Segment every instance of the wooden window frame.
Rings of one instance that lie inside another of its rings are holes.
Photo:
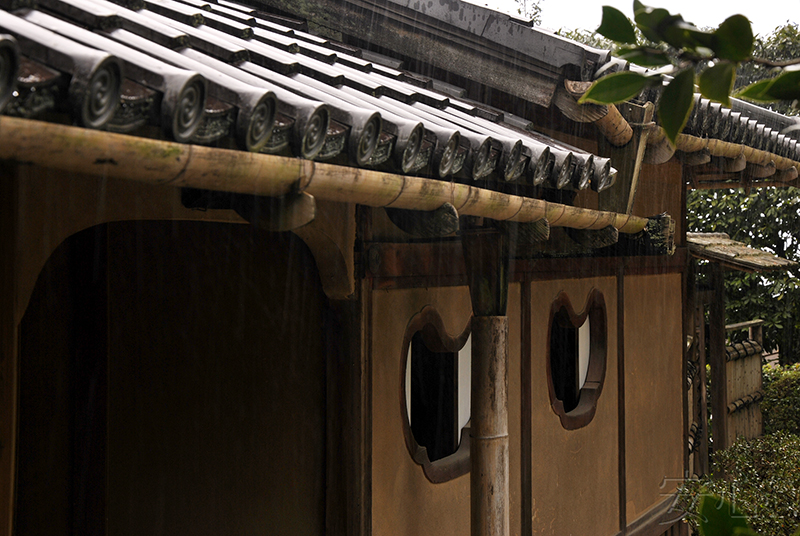
[[[471,332],[471,321],[467,323],[463,331],[457,336],[451,336],[447,331],[441,317],[434,307],[426,306],[408,322],[404,337],[401,356],[402,364],[400,382],[401,402],[400,406],[405,444],[413,460],[422,467],[426,478],[433,483],[443,483],[470,472],[470,428],[469,423],[461,429],[459,448],[454,453],[431,463],[425,447],[418,444],[414,438],[408,416],[408,408],[406,398],[406,373],[408,365],[408,355],[412,339],[416,333],[421,333],[424,343],[430,350],[440,353],[460,351],[464,346]]]
[[[560,292],[551,305],[547,335],[547,348],[546,371],[548,388],[552,410],[559,418],[564,429],[571,430],[582,428],[591,422],[596,412],[597,405],[605,379],[608,343],[607,316],[604,295],[594,287],[589,293],[585,306],[580,313],[576,313],[566,292]],[[563,402],[557,397],[552,373],[551,356],[551,334],[556,316],[562,309],[566,310],[572,325],[577,329],[589,318],[590,324],[590,348],[588,369],[584,385],[580,388],[577,406],[570,411],[566,411]]]

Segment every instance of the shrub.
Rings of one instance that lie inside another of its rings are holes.
[[[764,367],[764,398],[760,405],[764,422],[765,433],[769,434],[780,431],[796,434],[800,434],[800,363],[791,366],[781,367]]]
[[[750,440],[739,439],[729,448],[714,455],[713,472],[717,475],[686,482],[679,491],[678,504],[689,513],[688,520],[696,528],[700,500],[703,496],[711,494],[723,497],[748,516],[750,523],[760,534],[774,536],[790,536],[800,525],[800,437],[782,432]],[[727,479],[719,478],[723,474],[727,475]]]

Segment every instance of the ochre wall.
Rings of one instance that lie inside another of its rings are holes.
[[[413,461],[406,446],[403,433],[402,391],[403,341],[408,322],[427,305],[432,305],[439,312],[449,335],[460,335],[471,316],[471,306],[467,287],[430,290],[419,289],[374,292],[371,340],[373,409],[372,482],[372,527],[374,536],[413,536],[463,534],[469,533],[469,476],[465,475],[445,483],[433,484],[426,479],[422,468]]]
[[[667,499],[683,475],[682,388],[682,283],[680,274],[629,276],[625,278],[625,392],[627,505],[626,509],[628,522],[632,522],[657,502]]]
[[[374,291],[372,301],[371,339],[373,411],[372,480],[372,527],[374,536],[441,536],[470,534],[469,474],[443,483],[433,484],[426,477],[421,466],[414,462],[404,442],[402,401],[403,339],[408,322],[427,305],[432,305],[439,312],[450,335],[460,335],[470,318],[471,306],[467,287]],[[519,285],[512,285],[509,294],[509,394],[510,470],[511,534],[519,535],[519,391],[517,378],[519,367]]]
[[[532,472],[531,492],[532,534],[558,536],[613,535],[619,531],[617,360],[616,311],[616,278],[577,279],[533,282],[531,292],[531,426],[532,448],[530,453]],[[606,372],[604,384],[593,420],[587,426],[574,430],[565,430],[550,404],[547,374],[547,349],[549,316],[552,303],[560,291],[566,292],[576,313],[581,312],[593,287],[604,294],[608,327]]]

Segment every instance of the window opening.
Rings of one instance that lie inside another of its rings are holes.
[[[411,340],[410,387],[410,422],[413,435],[419,445],[426,447],[430,461],[435,461],[454,453],[457,448],[459,434],[457,428],[459,391],[457,370],[459,362],[457,352],[435,352],[426,345],[421,332],[417,332]]]
[[[404,432],[407,446],[413,459],[423,467],[426,477],[433,482],[443,482],[467,473],[469,469],[469,435],[471,376],[471,341],[469,337],[469,324],[458,337],[450,336],[445,330],[442,320],[432,307],[426,307],[410,321],[404,341],[403,402]]]
[[[552,408],[559,417],[563,426],[568,429],[575,429],[587,425],[593,418],[604,379],[607,349],[607,332],[605,302],[602,294],[594,288],[589,294],[585,308],[580,314],[575,313],[568,296],[563,292],[558,295],[551,308],[551,314],[548,345],[548,382]]]

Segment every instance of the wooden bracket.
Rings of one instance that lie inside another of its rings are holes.
[[[354,260],[355,230],[355,204],[316,201],[314,197],[305,193],[293,194],[275,198],[184,188],[181,195],[182,204],[187,208],[206,209],[231,209],[252,224],[265,230],[274,232],[291,231],[304,241],[315,258],[323,289],[328,298],[337,300],[348,299],[355,291]]]
[[[421,238],[437,238],[450,235],[459,230],[458,212],[451,203],[445,203],[433,211],[410,210],[387,207],[385,209],[388,217],[397,227],[413,236]]]
[[[599,193],[599,209],[621,213],[630,214],[633,206],[637,189],[639,175],[644,156],[648,134],[653,127],[652,122],[654,107],[652,103],[648,102],[643,106],[627,103],[620,107],[621,111],[634,129],[634,133],[630,142],[621,147],[617,147],[603,137],[599,137],[598,144],[598,154],[610,158],[618,173],[615,186]]]
[[[318,201],[316,217],[313,222],[292,230],[296,235],[303,240],[310,249],[315,259],[325,294],[332,300],[343,300],[353,295],[355,291],[355,272],[354,253],[356,229],[355,204]]]
[[[527,246],[539,242],[548,240],[550,236],[550,225],[547,219],[543,218],[537,221],[527,222],[495,221],[494,226],[509,238],[509,247],[514,248],[515,246]]]
[[[648,219],[645,229],[638,233],[630,235],[622,233],[619,234],[619,242],[607,249],[607,253],[615,255],[632,256],[671,255],[675,252],[674,236],[675,230],[675,221],[666,213]]]
[[[618,243],[620,235],[618,229],[613,226],[608,226],[599,230],[579,229],[575,229],[567,228],[566,231],[570,238],[580,245],[587,248],[594,249],[611,246]]]
[[[234,211],[245,220],[261,229],[274,232],[288,231],[309,224],[316,216],[316,200],[310,195],[305,193],[291,194],[279,197],[272,197],[256,196],[190,188],[183,188],[181,192],[181,202],[187,208],[206,210],[211,209],[228,209]]]
[[[264,230],[278,232],[293,230],[310,223],[316,218],[316,202],[312,195],[304,193],[299,193],[274,198],[257,196],[235,195],[232,209],[243,218],[255,226]]]

